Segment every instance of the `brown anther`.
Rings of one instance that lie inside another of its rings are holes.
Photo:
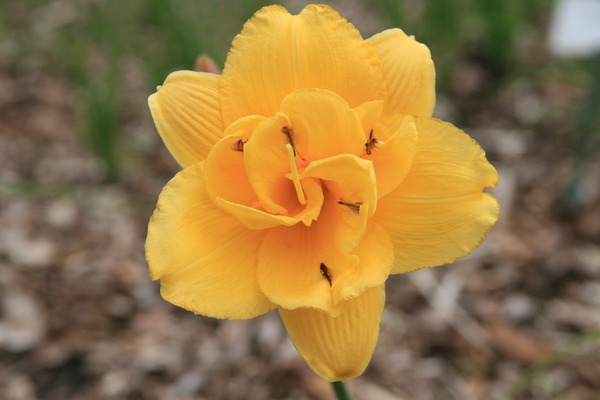
[[[287,137],[288,141],[292,148],[294,157],[297,155],[303,160],[305,159],[299,154],[298,153],[293,140],[292,134],[293,132],[291,128],[287,126],[283,126],[281,131]]]
[[[292,130],[287,126],[283,126],[282,129],[282,133],[287,136],[288,141],[292,147],[294,156],[296,156],[297,155],[295,146],[293,141],[292,134]]]
[[[240,152],[243,152],[243,149],[244,145],[247,141],[247,139],[239,139],[238,141],[234,143],[231,147],[232,150]]]
[[[325,264],[321,263],[320,265],[320,269],[322,276],[326,278],[330,286],[332,286],[332,282],[331,277],[329,274],[329,272],[327,267]]]
[[[339,202],[338,200],[338,204],[346,206],[351,208],[354,213],[358,215],[360,212],[360,207],[365,203],[361,202],[351,203],[340,200]]]
[[[372,152],[372,147],[374,147],[378,142],[378,140],[377,139],[373,137],[373,129],[371,129],[370,132],[368,141],[365,144],[365,150],[367,155],[370,155]]]

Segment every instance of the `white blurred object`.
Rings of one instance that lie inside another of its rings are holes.
[[[551,52],[556,55],[562,57],[585,58],[591,57],[600,52],[600,0],[558,0],[555,7],[550,27],[549,40],[549,47]]]

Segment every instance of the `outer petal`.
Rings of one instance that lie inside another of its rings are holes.
[[[498,202],[493,196],[482,192],[485,187],[495,187],[498,177],[496,170],[486,160],[484,152],[474,140],[451,124],[432,118],[415,119],[419,138],[413,163],[403,183],[391,193],[379,200],[377,213],[374,218],[388,231],[395,248],[395,265],[392,273],[403,273],[422,268],[446,264],[468,254],[480,244],[499,216]]]
[[[357,30],[330,7],[321,5],[309,5],[297,16],[290,15],[283,7],[277,6],[266,7],[257,12],[245,25],[242,31],[234,40],[222,75],[221,94],[223,108],[223,120],[226,125],[246,115],[256,114],[270,117],[276,113],[283,98],[294,90],[302,88],[316,88],[327,89],[339,94],[353,107],[370,100],[385,100],[385,93],[380,62],[370,45],[363,40]]]
[[[432,115],[435,103],[435,70],[429,49],[424,45],[418,42],[412,37],[407,36],[402,30],[396,28],[384,31],[366,40],[372,44],[382,62],[383,74],[387,89],[386,113],[397,113],[428,117]]]
[[[258,249],[264,236],[262,232],[248,230],[235,218],[222,212],[209,198],[203,179],[203,162],[185,169],[176,175],[166,186],[160,196],[157,207],[149,223],[146,245],[146,255],[152,278],[161,280],[161,294],[168,301],[199,314],[217,318],[242,319],[253,318],[274,308],[273,304],[263,295],[258,286],[256,274]]]
[[[187,71],[177,71],[168,76],[163,86],[159,87],[156,93],[150,96],[148,100],[152,115],[160,135],[168,149],[173,156],[182,167],[204,160],[210,149],[223,135],[223,129],[219,96],[219,86],[220,76],[212,74]]]
[[[328,381],[336,381],[345,380],[360,375],[368,365],[377,342],[381,317],[385,300],[385,293],[383,285],[368,290],[361,295],[346,302],[344,311],[338,317],[333,317],[322,311],[307,309],[290,310],[280,309],[279,311],[288,333],[297,350],[315,372]]]

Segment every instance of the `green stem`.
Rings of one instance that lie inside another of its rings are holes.
[[[351,400],[351,397],[345,382],[341,381],[335,381],[337,382],[332,382],[332,384],[333,388],[338,400]]]

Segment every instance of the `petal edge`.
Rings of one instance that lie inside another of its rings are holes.
[[[158,86],[158,91],[149,97],[148,101],[152,116],[158,131],[169,152],[183,168],[205,159],[212,146],[223,136],[223,130],[219,97],[219,88],[220,76],[212,74],[189,71],[178,71],[170,74],[162,86]]]
[[[161,293],[167,301],[196,313],[216,318],[243,319],[253,318],[275,308],[259,289],[256,276],[257,254],[263,236],[261,232],[248,230],[235,218],[222,212],[210,199],[203,181],[203,163],[198,163],[179,172],[164,188],[149,224],[146,245],[146,255],[152,279],[161,279]]]
[[[340,95],[353,107],[368,101],[386,99],[380,61],[371,45],[362,39],[358,30],[332,8],[324,5],[309,5],[298,15],[291,16],[284,7],[276,6],[267,6],[258,11],[244,26],[241,33],[234,39],[222,74],[221,98],[224,105],[223,120],[226,125],[244,116],[254,114],[270,117],[276,113],[283,98],[297,89],[306,88],[328,89]]]

